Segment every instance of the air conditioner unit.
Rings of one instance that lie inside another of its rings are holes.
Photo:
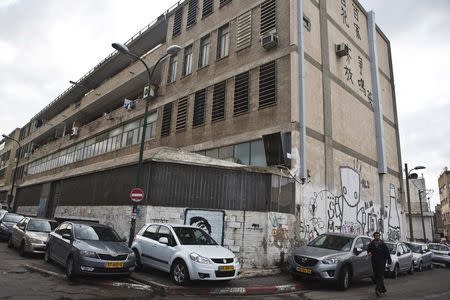
[[[124,103],[123,107],[127,110],[134,109],[136,106],[136,102],[134,100],[124,99]]]
[[[336,44],[335,47],[335,51],[338,57],[341,57],[349,55],[349,46],[344,43],[340,43],[342,44]]]
[[[72,131],[70,135],[71,136],[78,136],[79,130],[79,128],[78,127],[74,127],[73,126]]]
[[[276,47],[278,44],[278,36],[276,33],[272,32],[271,32],[263,35],[262,35],[260,39],[262,47],[266,49],[267,50]]]

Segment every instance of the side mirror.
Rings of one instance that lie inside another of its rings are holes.
[[[159,243],[163,244],[168,245],[169,241],[168,243],[168,238],[166,237],[162,237],[158,240],[159,242]]]
[[[62,238],[68,240],[72,240],[72,238],[70,234],[64,233],[66,234],[62,234]]]
[[[399,252],[397,252],[397,256],[401,256],[401,253]]]

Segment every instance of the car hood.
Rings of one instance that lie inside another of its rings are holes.
[[[302,247],[297,248],[291,253],[294,255],[304,256],[312,258],[320,259],[329,258],[333,257],[347,254],[347,252],[345,252],[337,250],[327,249],[315,247],[306,246],[302,246]]]
[[[43,232],[27,232],[26,235],[31,238],[36,239],[43,241],[47,241],[49,236],[49,233]]]
[[[113,253],[118,254],[127,254],[131,252],[132,250],[128,247],[126,246],[124,242],[99,241],[77,241],[77,246],[80,250],[93,251],[97,253],[104,254],[109,254]]]
[[[231,251],[221,246],[217,245],[182,245],[183,248],[190,252],[194,252],[204,257],[211,258],[234,258],[235,256]]]

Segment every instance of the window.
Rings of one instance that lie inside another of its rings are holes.
[[[179,7],[175,13],[173,27],[172,37],[174,37],[180,34],[181,33],[181,29],[183,13],[183,6]]]
[[[263,140],[261,139],[262,140],[257,140],[250,142],[250,165],[257,166],[267,166],[267,165]]]
[[[154,138],[156,134],[156,129],[157,117],[158,115],[156,111],[155,111],[148,116],[147,121],[147,127],[145,136],[145,140],[148,140]]]
[[[176,128],[176,132],[180,132],[186,130],[187,113],[188,105],[188,97],[185,97],[178,100],[178,108],[177,115]]]
[[[192,45],[188,45],[184,50],[184,54],[183,71],[183,77],[192,73],[192,57],[193,59],[192,50]]]
[[[210,38],[209,34],[201,38],[200,43],[199,63],[198,67],[201,68],[202,68],[208,65],[209,64],[210,44]]]
[[[250,165],[250,156],[249,158],[250,152],[250,143],[241,143],[243,144],[238,144],[234,146],[234,157],[239,160],[239,163],[246,165]]]
[[[189,3],[187,21],[187,27],[189,27],[195,24],[196,23],[197,11],[198,0],[190,0]]]
[[[276,30],[276,1],[274,0],[265,0],[261,5],[261,14],[260,33],[263,34],[269,32],[273,30]]]
[[[311,31],[311,23],[310,19],[306,16],[304,14],[303,19],[303,24],[304,28],[308,31]]]
[[[226,89],[226,81],[224,81],[215,85],[214,86],[213,95],[212,116],[212,121],[214,121],[224,119],[225,115],[225,111]]]
[[[208,16],[213,13],[213,0],[203,0],[203,7],[202,16],[203,18]]]
[[[221,59],[229,55],[229,24],[227,24],[218,29],[218,36],[217,55],[217,59]]]
[[[259,108],[263,108],[268,107],[274,104],[276,104],[277,100],[276,77],[276,61],[271,62],[266,64],[260,67],[259,74]]]
[[[234,116],[240,115],[249,111],[249,78],[250,74],[248,70],[247,72],[235,76],[235,80],[234,103]]]
[[[171,83],[175,81],[176,80],[177,66],[177,56],[171,56],[169,62],[168,79],[168,83]]]
[[[163,111],[163,115],[161,131],[161,136],[169,136],[170,134],[171,129],[171,125],[172,107],[173,103],[169,103],[165,105],[164,106]]]
[[[238,51],[248,47],[251,46],[252,36],[252,13],[253,12],[249,11],[242,15],[237,18],[237,33],[236,50]]]
[[[220,7],[221,7],[231,2],[233,0],[220,0]]]
[[[193,127],[196,127],[204,124],[205,116],[205,109],[206,93],[206,89],[198,90],[195,94],[194,106],[193,121]]]
[[[144,231],[143,236],[150,239],[156,240],[157,236],[157,232],[159,225],[151,225]]]
[[[170,247],[176,246],[176,243],[174,238],[168,227],[164,226],[160,226],[158,233],[158,240],[163,237],[166,237],[168,240],[168,246],[172,246]]]

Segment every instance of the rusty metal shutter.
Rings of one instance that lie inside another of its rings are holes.
[[[171,126],[172,110],[173,103],[169,103],[165,105],[164,106],[163,111],[163,115],[161,131],[161,136],[166,136],[170,135],[171,130]]]
[[[182,21],[183,13],[183,7],[179,7],[175,13],[173,27],[172,37],[174,37],[180,34],[181,32]]]
[[[259,75],[259,108],[264,108],[276,104],[277,100],[277,90],[276,69],[276,61],[271,62],[264,65],[260,66]]]
[[[198,90],[195,94],[194,106],[193,121],[193,127],[196,127],[204,124],[205,116],[205,111],[206,93],[206,89]]]
[[[190,0],[189,3],[187,21],[187,28],[188,28],[196,23],[197,19],[197,10],[198,0]]]
[[[184,97],[178,100],[177,116],[176,127],[176,132],[180,132],[186,130],[187,117],[188,101],[188,97]]]
[[[203,3],[203,7],[202,16],[203,18],[208,16],[213,13],[214,8],[213,5],[213,0],[204,0]]]
[[[220,120],[225,118],[225,108],[226,102],[225,104],[226,96],[226,81],[224,81],[214,85],[213,94],[213,98],[212,117],[212,121]]]
[[[240,115],[249,111],[249,86],[250,72],[248,71],[235,76],[235,80],[234,103],[234,116]]]
[[[241,50],[250,46],[251,46],[252,38],[252,11],[248,11],[237,18],[237,40],[236,45],[237,51]]]
[[[272,30],[276,29],[276,0],[266,0],[268,1],[264,1],[261,5],[261,16],[260,33],[263,34]]]

